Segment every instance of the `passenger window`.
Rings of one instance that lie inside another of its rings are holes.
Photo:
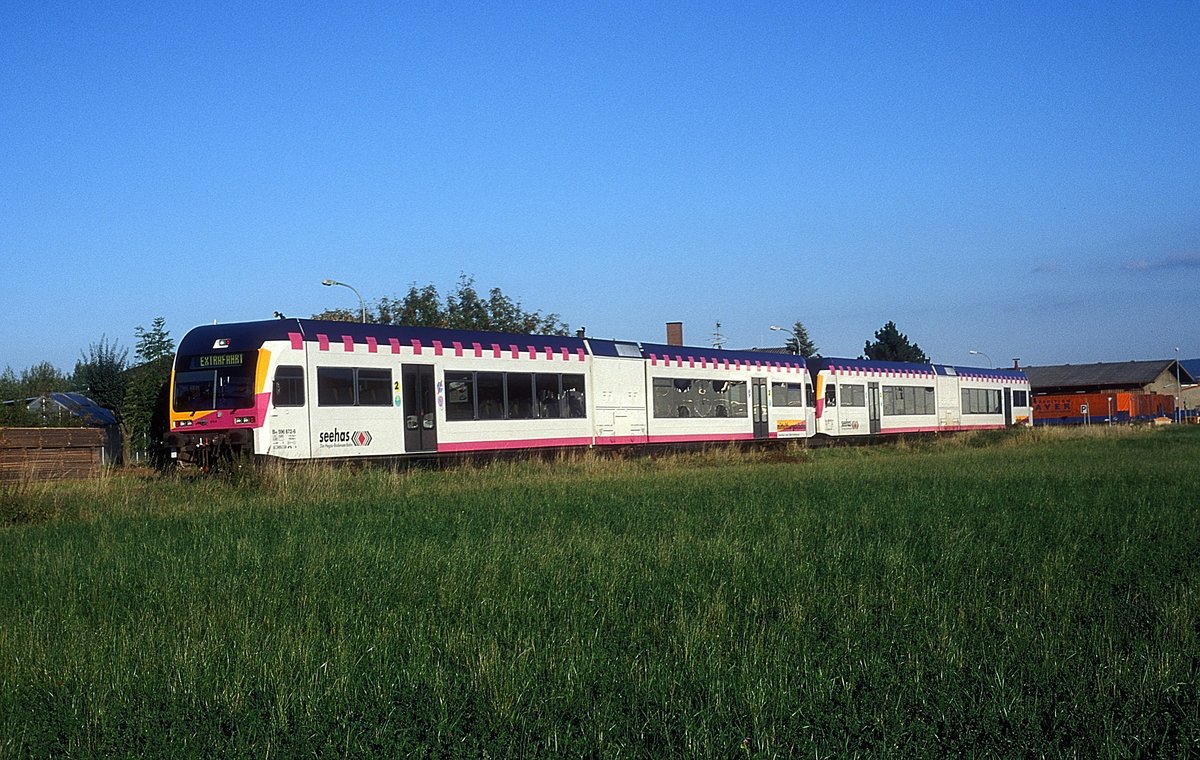
[[[353,368],[326,367],[317,369],[318,406],[354,406],[354,372]]]
[[[392,406],[391,383],[391,373],[389,369],[357,369],[357,406]]]
[[[274,407],[303,407],[305,402],[304,377],[304,371],[302,367],[298,366],[283,365],[278,367],[275,373],[272,398]]]
[[[455,373],[447,372],[445,375],[447,388],[446,407],[447,420],[471,420],[475,419],[474,398],[474,388],[473,375],[469,373]]]
[[[504,388],[503,377],[501,373],[487,372],[481,372],[476,374],[476,387],[478,402],[478,420],[496,420],[504,418]]]
[[[533,375],[525,373],[507,373],[507,387],[508,419],[529,419],[534,417],[533,410]]]
[[[557,418],[563,416],[561,406],[561,391],[559,385],[559,375],[553,374],[537,374],[535,378],[535,396],[537,400],[537,417],[542,418]]]
[[[562,394],[566,416],[572,418],[585,418],[587,414],[585,394],[584,376],[580,374],[567,374],[561,376],[562,388]]]

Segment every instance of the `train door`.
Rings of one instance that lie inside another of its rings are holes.
[[[812,382],[806,382],[805,387],[806,427],[806,436],[813,436],[818,432],[817,428],[816,413],[816,403],[814,387]]]
[[[767,382],[766,378],[752,378],[752,401],[753,435],[755,439],[761,440],[769,438],[769,407],[768,403]]]
[[[878,382],[868,382],[868,397],[869,431],[872,434],[877,434],[881,432],[881,415],[880,388]]]
[[[267,416],[269,442],[265,453],[287,459],[307,458],[311,456],[309,414],[309,407],[306,403],[305,367],[298,365],[277,365],[271,384],[271,401]],[[256,453],[262,451],[256,447]]]
[[[405,436],[405,449],[406,453],[437,452],[436,405],[436,394],[433,365],[402,365],[403,408]]]
[[[1005,425],[1010,426],[1014,425],[1012,391],[1012,387],[1004,387],[1003,392],[1004,413]]]

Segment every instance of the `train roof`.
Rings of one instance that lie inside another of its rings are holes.
[[[385,345],[394,338],[405,345],[413,344],[432,345],[437,342],[450,346],[457,342],[464,346],[480,345],[489,347],[495,344],[505,348],[514,345],[524,348],[532,346],[540,351],[549,348],[556,352],[566,349],[573,353],[585,347],[584,340],[574,336],[533,335],[337,321],[287,318],[273,320],[205,325],[191,329],[180,342],[178,354],[189,355],[209,352],[217,348],[216,341],[227,341],[220,348],[237,351],[258,348],[264,341],[285,340],[298,333],[306,340],[315,340],[321,334],[336,342],[347,336],[355,343],[366,344],[369,337]]]
[[[651,359],[671,358],[702,363],[723,361],[776,366],[805,367],[804,357],[778,353],[657,344],[571,336],[537,335],[290,318],[281,319],[207,325],[192,328],[180,341],[178,353],[184,355],[203,354],[216,349],[242,351],[258,348],[264,341],[287,340],[297,333],[307,340],[316,340],[318,335],[325,335],[330,341],[340,341],[345,335],[355,343],[366,344],[369,337],[384,345],[394,338],[403,344],[431,345],[435,344],[471,346],[532,347],[539,351],[550,349],[556,353],[564,349],[572,353],[587,348],[594,356]]]
[[[809,359],[809,367],[815,373],[829,368],[838,372],[869,372],[877,374],[902,376],[908,374],[969,377],[975,379],[987,379],[1005,381],[1027,382],[1027,378],[1024,371],[937,364],[928,364],[829,357]]]
[[[758,364],[774,366],[803,368],[807,366],[806,358],[794,355],[760,351],[736,350],[662,344],[640,343],[640,347],[644,358],[652,360],[669,357],[673,360],[692,361],[704,363],[721,361],[738,362],[745,364]]]

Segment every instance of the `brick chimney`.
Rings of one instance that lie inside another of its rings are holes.
[[[683,346],[683,322],[666,322],[667,345]]]

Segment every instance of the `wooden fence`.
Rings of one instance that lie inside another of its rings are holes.
[[[110,435],[102,428],[0,428],[0,481],[63,479],[82,479],[99,477],[105,462],[105,447]]]

